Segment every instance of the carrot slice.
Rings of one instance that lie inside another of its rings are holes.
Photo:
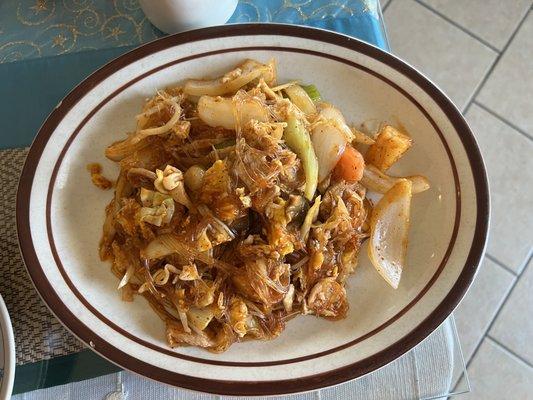
[[[335,167],[334,172],[334,177],[338,179],[343,179],[349,182],[357,182],[362,178],[365,165],[364,158],[356,149],[349,145],[347,145],[341,157]]]

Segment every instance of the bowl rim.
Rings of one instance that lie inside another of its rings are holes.
[[[16,215],[19,244],[26,268],[38,293],[57,318],[76,336],[86,343],[90,342],[84,332],[91,331],[64,305],[48,281],[36,253],[30,232],[29,205],[34,172],[39,163],[41,154],[58,124],[76,103],[97,84],[118,70],[146,56],[171,47],[196,41],[232,36],[279,35],[315,40],[349,49],[382,62],[413,81],[438,104],[457,132],[466,153],[473,177],[477,204],[476,225],[471,247],[460,275],[441,303],[434,309],[426,319],[398,341],[377,353],[360,361],[326,372],[295,379],[271,381],[233,381],[199,378],[169,371],[144,362],[112,345],[102,338],[91,348],[99,354],[120,366],[156,380],[188,389],[226,395],[272,395],[302,392],[334,385],[362,376],[387,364],[407,352],[430,334],[450,315],[467,291],[474,278],[485,250],[489,220],[489,197],[487,176],[480,150],[466,121],[454,104],[436,85],[410,65],[396,57],[374,46],[351,37],[322,29],[284,24],[251,23],[217,26],[179,33],[152,41],[126,53],[103,66],[84,80],[69,93],[51,113],[43,124],[32,144],[22,171],[17,194]]]
[[[0,294],[0,331],[3,340],[0,344],[3,348],[2,355],[3,353],[3,377],[0,377],[0,398],[8,399],[11,395],[13,387],[15,375],[15,349],[14,334],[8,310],[4,300]]]

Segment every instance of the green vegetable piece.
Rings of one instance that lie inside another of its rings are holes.
[[[304,194],[307,199],[311,201],[317,188],[318,178],[318,163],[311,140],[310,136],[300,120],[293,115],[289,115],[287,121],[287,126],[284,130],[283,137],[288,147],[298,155],[302,162],[305,174],[306,181]]]
[[[311,85],[302,86],[302,87],[306,92],[311,99],[312,101],[317,102],[321,101],[321,95],[320,93],[314,84],[309,84]]]
[[[306,215],[303,223],[300,229],[300,235],[304,242],[307,242],[308,235],[312,225],[315,221],[318,216],[321,201],[321,197],[322,196],[318,195],[315,200],[314,204],[312,206],[308,211]]]

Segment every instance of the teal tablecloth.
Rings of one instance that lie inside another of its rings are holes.
[[[49,112],[74,86],[95,69],[135,46],[164,35],[149,23],[135,0],[1,0],[0,5],[0,98],[3,104],[0,108],[0,119],[8,129],[0,129],[0,148],[8,148],[28,146]],[[340,1],[318,0],[242,0],[229,22],[234,23],[255,21],[292,23],[319,27],[332,30],[359,38],[387,50],[387,42],[383,27],[378,0],[346,0]]]
[[[90,73],[107,62],[140,44],[164,35],[148,22],[135,0],[0,0],[0,122],[0,149],[25,147],[30,144],[47,115],[70,90]],[[384,49],[388,49],[378,0],[241,0],[229,23],[250,22],[280,22],[313,26],[328,29],[359,38]],[[90,351],[86,350],[82,352],[17,366],[14,393],[95,377],[118,369]]]
[[[59,55],[68,53],[136,45],[164,36],[145,17],[136,0],[1,0],[0,5],[0,63]],[[383,48],[387,46],[381,24],[378,0],[246,0],[240,2],[228,23],[255,22],[274,22],[298,24],[321,27],[354,36]]]

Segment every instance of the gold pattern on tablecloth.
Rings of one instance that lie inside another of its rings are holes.
[[[141,41],[140,32],[140,27],[133,18],[127,15],[116,15],[106,20],[106,21],[102,26],[101,32],[103,40],[111,41],[116,45],[132,45]],[[125,35],[127,31],[128,35]]]
[[[100,13],[95,10],[91,9],[85,9],[78,12],[76,16],[75,21],[76,32],[80,35],[90,36],[96,34],[100,29],[103,17]]]
[[[54,16],[55,10],[55,2],[48,0],[20,0],[17,9],[17,20],[24,25],[33,26],[40,25],[48,21]]]
[[[348,16],[352,16],[354,13],[354,11],[340,2],[333,2],[318,8],[311,13],[308,17],[317,18],[315,17],[321,18],[325,18],[329,16],[341,17]]]
[[[0,291],[9,311],[14,331],[16,350],[16,361],[17,365],[49,359],[55,357],[79,352],[84,348],[83,344],[68,332],[50,312],[36,292],[26,271],[19,251],[15,220],[16,192],[20,173],[27,154],[27,149],[11,149],[9,150],[0,150],[0,182],[2,182],[2,191],[0,191]]]
[[[53,49],[57,54],[63,54],[71,51],[76,46],[78,39],[78,35],[76,27],[74,25],[62,24],[54,24],[45,28],[37,43],[40,47],[42,51],[51,50]]]
[[[72,12],[79,12],[94,7],[94,1],[92,0],[62,0],[62,1],[64,8]]]
[[[4,25],[0,26],[0,63],[51,55],[57,55],[74,51],[133,45],[154,39],[161,35],[147,20],[139,5],[137,0],[107,0],[103,1],[85,0],[3,0],[4,4],[0,5],[0,9],[5,14],[12,13],[14,18],[7,21],[10,25],[8,30]],[[18,37],[23,36],[25,40],[9,40],[9,37],[17,36],[18,31]]]
[[[34,12],[35,14],[39,14],[41,11],[45,11],[48,10],[46,3],[46,0],[37,0],[35,5],[29,8],[35,11]]]
[[[32,42],[28,41],[13,41],[0,45],[0,63],[10,62],[19,60],[25,58],[29,57],[34,54],[38,57],[41,55],[41,50],[39,46]]]
[[[21,59],[50,56],[92,48],[98,49],[140,44],[154,39],[162,35],[146,18],[139,5],[138,0],[0,0],[0,62],[9,62]],[[306,24],[311,20],[318,20],[330,18],[349,18],[356,14],[367,13],[377,18],[378,12],[378,0],[283,0],[278,8],[258,4],[250,0],[241,0],[231,21],[238,22],[273,21]]]
[[[113,3],[116,10],[118,14],[123,15],[131,15],[131,13],[140,10],[140,6],[137,0],[113,0]]]

